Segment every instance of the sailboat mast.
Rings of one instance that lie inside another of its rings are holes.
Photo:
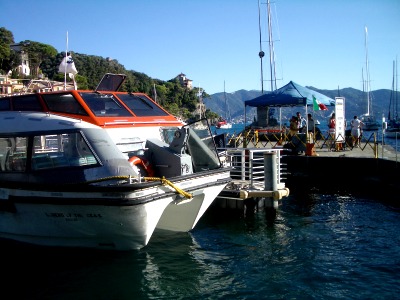
[[[229,111],[227,103],[226,93],[225,88],[225,79],[224,82],[224,93],[225,109],[226,109],[225,114],[225,119],[228,123],[229,119]]]
[[[268,21],[269,41],[270,64],[270,69],[271,87],[271,91],[277,90],[276,89],[276,72],[275,68],[274,49],[273,37],[272,28],[271,9],[270,6],[270,0],[268,0],[267,3]]]
[[[397,106],[396,102],[395,87],[395,78],[396,74],[395,65],[395,61],[393,61],[393,73],[392,84],[392,88],[390,100],[389,113],[388,120],[396,119]]]
[[[367,101],[367,116],[371,115],[370,114],[370,84],[369,71],[368,52],[368,43],[367,38],[368,40],[368,33],[366,25],[365,28],[365,48],[366,60],[365,64],[366,70],[366,84],[365,82]]]
[[[203,103],[202,92],[199,84],[198,96],[199,98],[199,111],[200,109],[199,113],[200,119],[202,118],[203,108]]]
[[[260,0],[258,0],[258,4],[259,22],[259,41],[260,49],[259,54],[261,66],[261,91],[262,95],[264,92],[263,83],[264,85],[263,72],[263,58],[265,54],[262,50],[262,45],[261,22],[261,13],[260,4]]]
[[[395,91],[395,107],[396,105],[395,114],[395,120],[399,121],[398,110],[398,74],[397,61],[397,57],[396,55],[396,60],[395,67],[396,71],[395,72],[395,84],[396,82]]]

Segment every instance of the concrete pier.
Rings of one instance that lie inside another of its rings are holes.
[[[292,193],[304,193],[314,189],[317,193],[344,193],[358,195],[373,196],[391,203],[400,206],[398,198],[400,190],[399,162],[400,156],[392,146],[378,144],[374,145],[361,143],[361,148],[349,148],[338,151],[331,151],[326,148],[316,148],[316,154],[319,156],[293,155],[284,155],[282,159],[283,163],[286,164],[286,175],[284,179],[286,186],[290,189]]]

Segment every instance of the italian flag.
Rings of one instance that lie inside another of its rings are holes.
[[[328,110],[328,109],[325,105],[321,103],[316,99],[314,95],[312,96],[313,98],[313,109],[314,111],[323,110]]]

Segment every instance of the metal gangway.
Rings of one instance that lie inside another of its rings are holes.
[[[281,149],[239,148],[218,148],[220,159],[224,166],[231,168],[231,175],[232,181],[225,188],[217,198],[238,201],[242,201],[247,199],[264,198],[271,200],[271,204],[276,208],[279,204],[278,202],[289,195],[289,189],[285,187],[284,178],[286,171],[285,165],[282,162],[282,153]]]

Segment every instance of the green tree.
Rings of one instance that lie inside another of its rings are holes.
[[[44,44],[37,42],[27,40],[22,42],[21,42],[23,50],[27,52],[28,54],[29,63],[31,71],[31,75],[34,79],[38,76],[39,72],[39,68],[42,62],[48,58],[56,56],[57,50],[52,46]]]
[[[4,27],[0,27],[0,70],[5,73],[7,73],[11,70],[16,67],[21,63],[21,59],[19,54],[11,49],[9,45],[14,44],[14,38],[12,32],[8,30]]]

